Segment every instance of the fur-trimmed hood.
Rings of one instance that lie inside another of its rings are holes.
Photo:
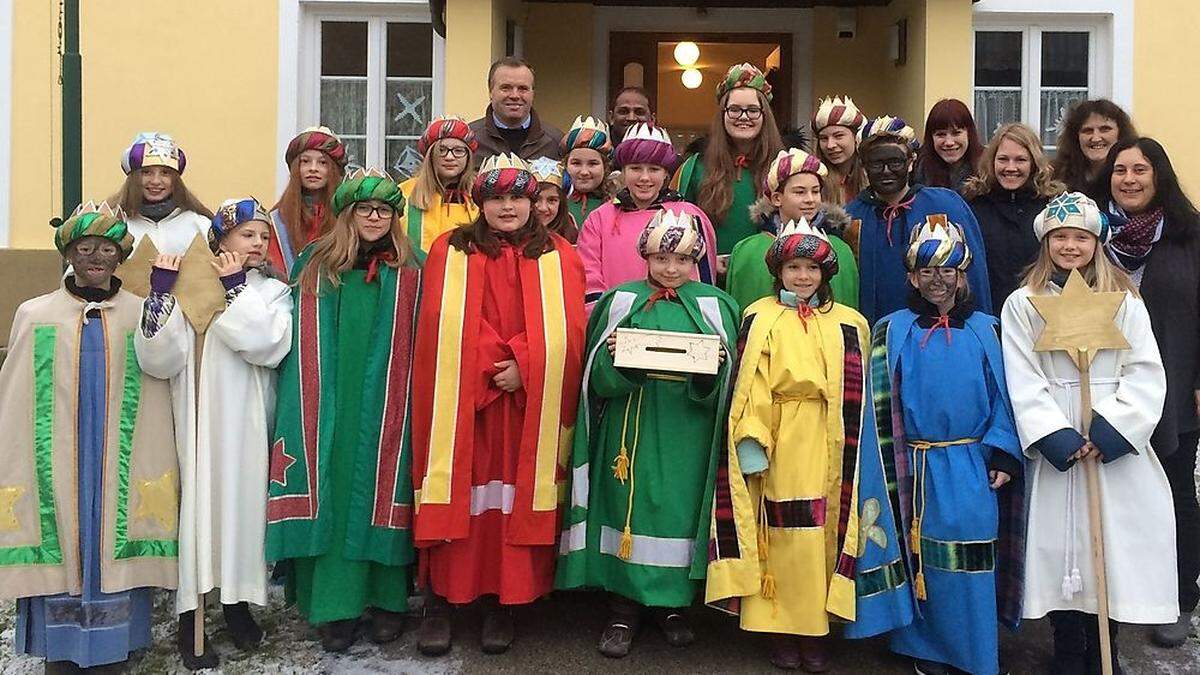
[[[818,208],[818,214],[813,224],[832,234],[840,235],[851,221],[849,214],[840,206],[830,203],[822,202]],[[760,198],[749,207],[749,211],[751,218],[758,222],[760,230],[775,234],[778,224],[778,210],[771,202],[769,197],[764,196]]]

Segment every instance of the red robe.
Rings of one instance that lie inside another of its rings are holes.
[[[506,245],[495,259],[479,253],[466,256],[448,246],[448,233],[434,242],[427,260],[414,366],[413,439],[417,511],[414,522],[415,543],[421,550],[421,577],[439,595],[458,605],[487,594],[498,595],[502,604],[526,604],[549,592],[553,584],[559,514],[559,490],[565,477],[563,449],[568,446],[580,381],[584,327],[582,264],[569,243],[555,235],[555,249],[538,260],[526,259],[518,249]],[[491,378],[500,371],[493,364],[510,358],[517,361],[523,387],[510,394],[498,388]],[[454,429],[450,437],[439,438],[438,430]]]

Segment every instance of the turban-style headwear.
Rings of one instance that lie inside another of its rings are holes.
[[[339,214],[346,208],[361,201],[379,200],[399,210],[403,207],[404,199],[399,187],[388,174],[378,169],[355,169],[344,179],[335,192],[331,204],[335,214]]]
[[[669,173],[673,172],[679,159],[666,129],[638,122],[628,128],[623,139],[616,147],[614,158],[618,167],[622,167],[633,164],[650,164],[664,167]]]
[[[838,264],[837,255],[828,238],[820,229],[812,227],[803,217],[797,220],[789,221],[781,227],[777,236],[768,249],[764,259],[768,268],[775,277],[779,276],[784,264],[793,259],[806,258],[813,260],[821,269],[827,280],[838,272]]]
[[[306,150],[318,150],[326,154],[338,165],[344,167],[347,161],[345,147],[341,140],[327,127],[321,126],[307,128],[300,132],[289,142],[285,154],[285,164],[289,165]]]
[[[801,173],[811,173],[815,175],[823,182],[828,173],[827,168],[817,157],[797,148],[791,148],[780,151],[772,162],[765,177],[767,194],[776,192],[786,185],[791,176]]]
[[[638,239],[638,251],[643,258],[660,253],[674,253],[686,256],[697,262],[704,256],[706,248],[696,215],[682,211],[661,210],[656,212]]]
[[[612,151],[612,146],[609,128],[603,121],[590,117],[577,116],[570,129],[562,138],[560,142],[560,148],[563,158],[572,150],[578,148],[586,148],[595,150],[605,156]]]
[[[129,233],[125,220],[125,214],[119,206],[111,207],[105,202],[97,203],[90,201],[79,206],[68,219],[56,228],[55,239],[56,248],[64,255],[71,244],[86,237],[93,236],[104,238],[116,244],[122,252],[122,259],[129,256],[133,248],[133,236]]]
[[[466,144],[471,153],[475,153],[478,149],[478,142],[474,133],[469,127],[468,123],[459,117],[450,116],[435,119],[430,123],[418,141],[417,148],[418,153],[424,157],[437,141],[448,139],[457,139]]]
[[[237,226],[250,221],[256,220],[270,225],[272,221],[269,215],[260,202],[251,196],[239,199],[229,199],[222,203],[212,218],[207,237],[210,248],[215,251],[223,237]]]
[[[842,126],[848,128],[857,134],[865,121],[865,117],[850,96],[825,98],[821,100],[811,123],[814,133],[818,133],[823,129],[829,126]]]
[[[939,267],[952,268],[964,271],[971,265],[972,256],[961,227],[948,221],[946,214],[930,214],[922,224],[913,230],[906,258],[906,266],[911,272],[923,268],[935,268]]]
[[[754,89],[762,93],[769,102],[772,98],[772,86],[768,83],[764,74],[759,68],[749,63],[742,63],[730,67],[725,76],[717,85],[717,96],[718,100],[733,89],[746,87]]]
[[[1034,219],[1034,231],[1040,242],[1050,232],[1056,229],[1065,227],[1085,230],[1096,236],[1101,244],[1108,243],[1112,229],[1109,215],[1102,211],[1093,200],[1079,192],[1066,192],[1051,200],[1047,205]]]
[[[472,197],[476,204],[482,204],[487,198],[505,195],[523,196],[532,200],[536,198],[538,190],[538,182],[526,161],[513,154],[503,153],[486,158],[481,165],[473,186]]]
[[[861,145],[871,139],[884,138],[891,138],[913,151],[917,150],[920,144],[913,129],[901,118],[884,115],[873,119],[866,123],[859,131],[859,144]]]
[[[143,132],[136,135],[131,144],[123,153],[121,163],[123,171],[127,175],[144,167],[155,166],[163,166],[173,169],[181,175],[186,167],[186,156],[170,134],[158,132]]]

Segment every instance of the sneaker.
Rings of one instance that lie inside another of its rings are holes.
[[[1177,621],[1171,624],[1155,626],[1152,633],[1152,640],[1155,645],[1166,648],[1176,648],[1182,645],[1191,634],[1191,613],[1182,613]]]

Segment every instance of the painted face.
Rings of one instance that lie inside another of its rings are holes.
[[[1091,262],[1095,254],[1098,240],[1095,236],[1088,231],[1076,228],[1064,228],[1053,229],[1046,237],[1048,252],[1052,262],[1059,270],[1066,271],[1083,268]]]
[[[388,235],[392,227],[395,211],[392,206],[379,200],[367,200],[353,205],[353,220],[360,240],[366,242],[375,242]]]
[[[1079,143],[1085,157],[1091,164],[1098,166],[1106,160],[1109,149],[1117,142],[1119,135],[1119,129],[1116,121],[1093,112],[1084,121],[1080,128],[1078,136]]]
[[[856,143],[854,132],[846,126],[832,125],[818,131],[818,141],[819,151],[824,161],[836,167],[840,167],[853,159],[856,149]]]
[[[311,149],[303,151],[298,158],[299,164],[298,168],[302,189],[311,191],[325,188],[328,182],[332,167],[332,162],[326,154],[320,150]]]
[[[741,142],[747,143],[757,138],[763,128],[764,110],[757,91],[747,87],[741,87],[733,90],[727,95],[725,104],[724,127],[730,139],[735,143]]]
[[[635,123],[650,123],[654,122],[654,116],[650,109],[649,99],[635,91],[624,91],[616,98],[608,115],[608,120],[614,144],[623,138],[626,130]]]
[[[64,256],[73,269],[76,284],[81,287],[109,288],[111,279],[121,260],[121,251],[118,245],[108,239],[97,236],[86,236],[72,243],[66,251]]]
[[[795,294],[803,302],[807,302],[818,292],[822,279],[822,273],[819,265],[810,258],[794,258],[784,263],[780,269],[780,281],[783,288]]]
[[[458,139],[447,138],[436,142],[431,151],[431,156],[435,173],[443,185],[453,184],[462,174],[470,160],[469,146],[464,142]]]
[[[871,188],[881,197],[893,196],[903,191],[907,186],[911,162],[911,156],[907,149],[894,143],[879,142],[869,147],[864,159],[864,168]]]
[[[549,226],[558,214],[561,202],[560,197],[560,190],[557,186],[548,184],[542,184],[539,191],[537,198],[533,205],[533,210],[538,223],[543,226]]]
[[[625,183],[637,205],[643,208],[653,202],[661,191],[666,182],[668,176],[665,167],[651,164],[630,164],[622,168],[622,173]]]
[[[690,257],[675,253],[656,253],[650,255],[647,259],[649,277],[664,288],[675,289],[689,281],[696,264]]]
[[[483,214],[489,227],[498,232],[514,232],[525,226],[529,219],[531,210],[531,201],[528,197],[509,195],[501,195],[487,198],[482,205]]]
[[[1008,138],[1003,138],[997,148],[993,168],[998,183],[1004,190],[1016,190],[1021,188],[1029,181],[1032,170],[1032,159],[1028,150],[1022,145]]]
[[[227,233],[220,243],[220,249],[228,252],[246,254],[246,267],[256,267],[261,265],[265,258],[271,237],[271,229],[266,223],[256,220],[252,220],[237,226]]]
[[[1153,167],[1140,148],[1133,146],[1120,152],[1115,159],[1110,185],[1113,200],[1129,215],[1135,215],[1148,209],[1156,195],[1155,176]]]
[[[595,191],[599,188],[606,176],[603,159],[599,151],[588,148],[578,148],[571,151],[567,158],[566,170],[570,177],[575,190],[582,193],[590,193]]]
[[[918,291],[923,298],[932,304],[941,308],[952,306],[955,300],[961,281],[962,276],[958,269],[946,267],[922,268],[908,274],[909,281]]]
[[[812,218],[816,215],[821,202],[821,183],[817,175],[810,173],[800,173],[791,176],[781,190],[770,195],[772,202],[779,210],[781,221],[797,220],[802,217],[811,222]]]
[[[174,169],[160,165],[144,167],[139,170],[139,176],[141,184],[143,201],[155,203],[168,199],[172,194],[177,173]]]
[[[966,129],[955,127],[937,130],[933,134],[933,142],[935,151],[946,165],[953,165],[961,160],[965,155],[969,147],[968,133]]]
[[[507,125],[516,125],[522,123],[530,114],[534,97],[534,74],[529,68],[522,66],[512,67],[502,66],[497,68],[493,74],[489,93],[493,111],[499,119]]]

